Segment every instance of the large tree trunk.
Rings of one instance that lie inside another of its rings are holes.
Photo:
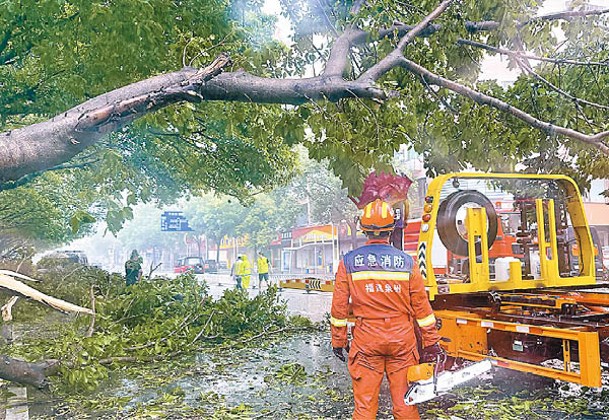
[[[384,92],[374,87],[372,82],[347,81],[339,77],[319,77],[304,79],[268,79],[255,76],[243,71],[219,74],[230,62],[228,56],[222,55],[204,69],[185,68],[176,72],[164,74],[123,87],[91,99],[47,121],[0,134],[0,183],[15,181],[27,175],[39,173],[64,163],[111,132],[118,130],[139,117],[178,102],[198,102],[210,100],[241,101],[264,103],[301,104],[310,100],[330,99],[335,101],[345,97],[360,97],[386,99]]]
[[[4,355],[0,355],[0,378],[26,385],[30,385],[40,389],[47,385],[47,377],[56,373],[59,366],[58,360],[49,360],[37,363],[32,363],[17,359]]]

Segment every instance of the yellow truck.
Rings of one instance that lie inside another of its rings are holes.
[[[493,365],[593,387],[601,387],[601,368],[609,364],[609,284],[598,281],[595,262],[599,251],[592,238],[577,185],[567,176],[555,175],[464,173],[451,173],[434,178],[428,188],[421,218],[415,258],[426,283],[428,294],[436,315],[440,333],[448,339],[443,345],[453,360],[464,359],[474,361],[489,359]],[[332,291],[332,282],[310,279],[283,281],[280,287]]]

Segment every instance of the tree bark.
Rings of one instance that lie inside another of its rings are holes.
[[[39,388],[44,388],[47,384],[47,376],[55,374],[59,366],[57,360],[49,360],[37,363],[32,363],[17,359],[4,355],[0,355],[0,378],[26,385],[30,385]]]
[[[139,117],[178,102],[195,102],[221,100],[259,103],[300,104],[313,100],[327,99],[333,101],[349,97],[387,99],[386,93],[369,82],[348,81],[338,77],[319,77],[300,79],[270,79],[258,77],[243,71],[219,74],[230,61],[227,56],[221,55],[209,66],[202,70],[186,68],[176,72],[161,75],[114,90],[87,101],[47,121],[6,132],[0,134],[0,184],[18,180],[28,174],[42,172],[67,161],[104,137],[108,133],[118,130]]]

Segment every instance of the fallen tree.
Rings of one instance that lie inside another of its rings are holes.
[[[91,309],[85,308],[45,294],[15,279],[18,278],[31,281],[38,281],[25,275],[7,270],[0,270],[0,289],[15,295],[2,307],[3,333],[8,342],[12,341],[12,329],[9,333],[4,328],[12,323],[12,308],[19,297],[30,299],[65,313],[81,313],[91,315],[95,314]],[[47,360],[37,363],[32,363],[0,354],[0,378],[7,380],[41,388],[47,385],[47,376],[55,374],[58,370],[58,360]]]
[[[605,109],[609,106],[579,97],[536,73],[530,61],[551,61],[554,66],[606,67],[606,62],[600,60],[555,58],[527,53],[525,47],[552,52],[551,42],[541,45],[536,31],[551,29],[558,22],[598,22],[609,10],[574,10],[538,16],[527,16],[533,9],[520,8],[517,3],[498,2],[485,8],[476,1],[456,4],[451,0],[445,0],[433,7],[400,11],[379,11],[366,2],[355,2],[347,11],[339,4],[337,14],[322,7],[321,23],[316,21],[309,33],[321,33],[325,30],[331,46],[321,50],[313,44],[310,62],[326,60],[324,70],[314,77],[286,78],[260,76],[244,70],[231,71],[231,59],[221,54],[209,65],[201,69],[186,67],[110,91],[87,101],[44,122],[0,133],[0,182],[9,187],[21,184],[49,169],[61,169],[66,162],[101,139],[136,119],[173,104],[182,102],[201,103],[212,101],[247,102],[263,104],[309,105],[321,118],[321,127],[312,120],[308,121],[316,133],[324,133],[324,107],[321,102],[339,103],[343,100],[353,100],[364,113],[372,112],[366,100],[382,103],[395,99],[401,108],[412,116],[409,105],[426,101],[442,112],[450,110],[458,114],[458,97],[466,98],[483,107],[493,108],[552,138],[558,137],[568,140],[565,144],[576,156],[581,150],[580,143],[592,147],[606,160],[609,155],[608,132],[604,121],[581,107]],[[516,98],[500,98],[459,76],[459,61],[451,64],[445,56],[440,64],[416,62],[427,53],[431,42],[436,49],[446,47],[444,53],[434,50],[433,54],[465,57],[474,50],[473,63],[481,50],[505,54],[555,95],[577,105],[561,124],[544,112],[533,111]],[[405,70],[428,90],[424,98],[408,97],[412,80],[403,78],[398,70]],[[394,20],[391,25],[381,25],[390,12],[417,21],[413,25]],[[498,15],[496,20],[468,20],[468,16],[489,16]],[[536,150],[534,145],[527,145],[519,144],[522,154]],[[294,11],[289,14],[296,24],[303,17]],[[381,154],[391,151],[377,145],[373,147]],[[485,39],[497,40],[497,47],[484,43]],[[416,142],[411,131],[402,139]],[[586,130],[578,121],[587,121]],[[340,164],[333,167],[340,172]]]
[[[246,294],[236,290],[227,290],[220,299],[214,300],[209,296],[205,285],[200,285],[190,274],[173,279],[156,279],[144,281],[125,289],[124,280],[119,275],[109,281],[98,279],[96,286],[87,290],[80,274],[61,281],[69,284],[73,292],[86,296],[88,291],[93,291],[89,298],[96,308],[95,323],[88,317],[75,317],[60,324],[62,333],[42,341],[35,337],[27,337],[17,349],[7,345],[0,366],[0,378],[41,388],[46,387],[52,382],[69,389],[78,391],[94,389],[116,366],[133,365],[169,360],[201,350],[228,347],[233,348],[248,345],[253,341],[269,339],[309,324],[288,320],[285,304],[280,303],[275,288],[250,299]],[[41,302],[54,301],[54,308],[73,309],[80,313],[91,314],[91,310],[75,305],[61,304],[46,296]],[[13,349],[23,354],[24,349],[30,361],[24,361],[12,354]],[[54,326],[46,325],[45,330],[56,331]],[[20,292],[20,296],[25,296],[23,286],[19,286]],[[105,272],[97,271],[97,276],[105,276]]]

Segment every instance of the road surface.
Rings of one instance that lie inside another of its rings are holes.
[[[315,323],[323,320],[326,313],[330,313],[332,294],[327,292],[307,292],[303,290],[289,289],[283,289],[280,293],[281,298],[286,301],[289,314],[305,316]],[[225,290],[236,286],[229,274],[207,274],[197,275],[197,277],[206,281],[209,287],[210,293],[213,297],[220,297]],[[254,296],[260,292],[260,289],[253,289],[252,286],[257,285],[257,277],[252,276],[248,292],[250,296]],[[267,289],[263,282],[263,291]]]

